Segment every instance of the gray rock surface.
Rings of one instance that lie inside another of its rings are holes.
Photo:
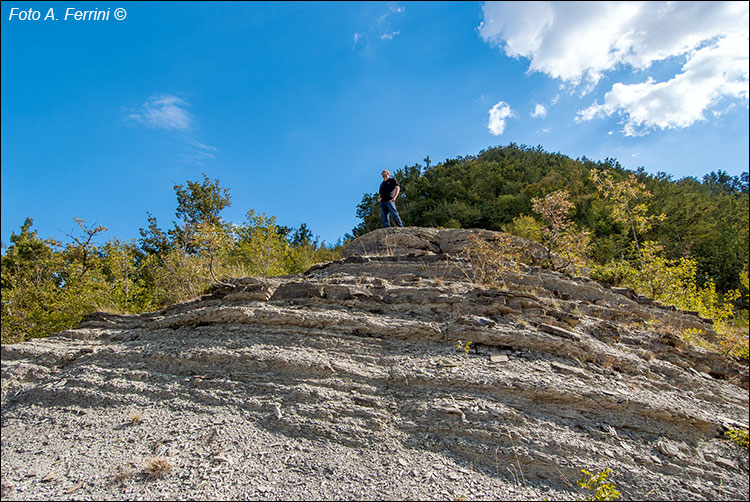
[[[492,237],[488,231],[406,228],[374,231],[349,244],[342,260],[318,265],[298,276],[240,279],[200,299],[138,316],[97,313],[86,318],[78,328],[43,339],[2,347],[2,500],[93,499],[153,500],[164,499],[476,499],[563,500],[588,496],[575,486],[583,468],[595,473],[610,467],[610,479],[626,499],[748,499],[748,454],[722,439],[725,428],[748,426],[748,365],[682,344],[654,325],[702,329],[711,336],[711,325],[695,315],[662,306],[624,289],[613,289],[583,278],[527,267],[520,276],[508,276],[502,289],[473,284],[470,264],[456,257],[472,233]]]

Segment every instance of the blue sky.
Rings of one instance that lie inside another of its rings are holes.
[[[627,168],[669,172],[676,179],[722,169],[735,176],[748,169],[748,2],[601,2],[591,3],[357,2],[312,3],[200,2],[2,2],[1,171],[3,244],[31,216],[40,236],[67,241],[76,217],[110,228],[103,238],[136,239],[150,211],[164,228],[171,226],[177,201],[172,186],[207,175],[230,189],[233,205],[222,213],[227,220],[240,223],[249,209],[276,216],[279,224],[296,227],[304,222],[319,237],[331,244],[358,224],[354,211],[364,192],[376,192],[382,169],[394,170],[430,157],[433,163],[514,142],[576,157],[616,158]],[[74,20],[74,10],[110,12],[107,20]],[[29,9],[39,12],[39,20],[25,19]],[[127,13],[123,20],[114,19],[118,7]]]

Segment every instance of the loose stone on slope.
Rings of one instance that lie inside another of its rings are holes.
[[[581,335],[577,333],[555,326],[543,323],[538,326],[541,330],[554,335],[564,337],[572,340],[579,341],[581,340]]]
[[[660,452],[666,456],[675,457],[680,454],[679,448],[669,443],[662,441],[658,442],[658,448]]]

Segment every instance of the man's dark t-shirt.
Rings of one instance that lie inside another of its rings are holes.
[[[393,200],[396,194],[396,189],[399,185],[398,181],[392,177],[383,181],[380,186],[379,191],[382,201],[386,202]]]

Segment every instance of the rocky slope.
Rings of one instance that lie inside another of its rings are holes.
[[[9,500],[78,499],[568,499],[587,496],[575,485],[583,468],[595,473],[610,467],[610,479],[626,499],[748,499],[748,453],[721,438],[726,428],[748,428],[748,367],[681,343],[674,330],[697,327],[711,334],[711,324],[693,314],[658,305],[625,289],[610,288],[589,280],[528,266],[519,276],[507,276],[502,288],[473,284],[471,265],[459,257],[471,234],[491,240],[492,232],[407,228],[377,230],[350,243],[343,259],[313,267],[303,275],[267,279],[243,278],[200,299],[139,316],[96,313],[72,330],[44,339],[2,347],[2,497]]]

